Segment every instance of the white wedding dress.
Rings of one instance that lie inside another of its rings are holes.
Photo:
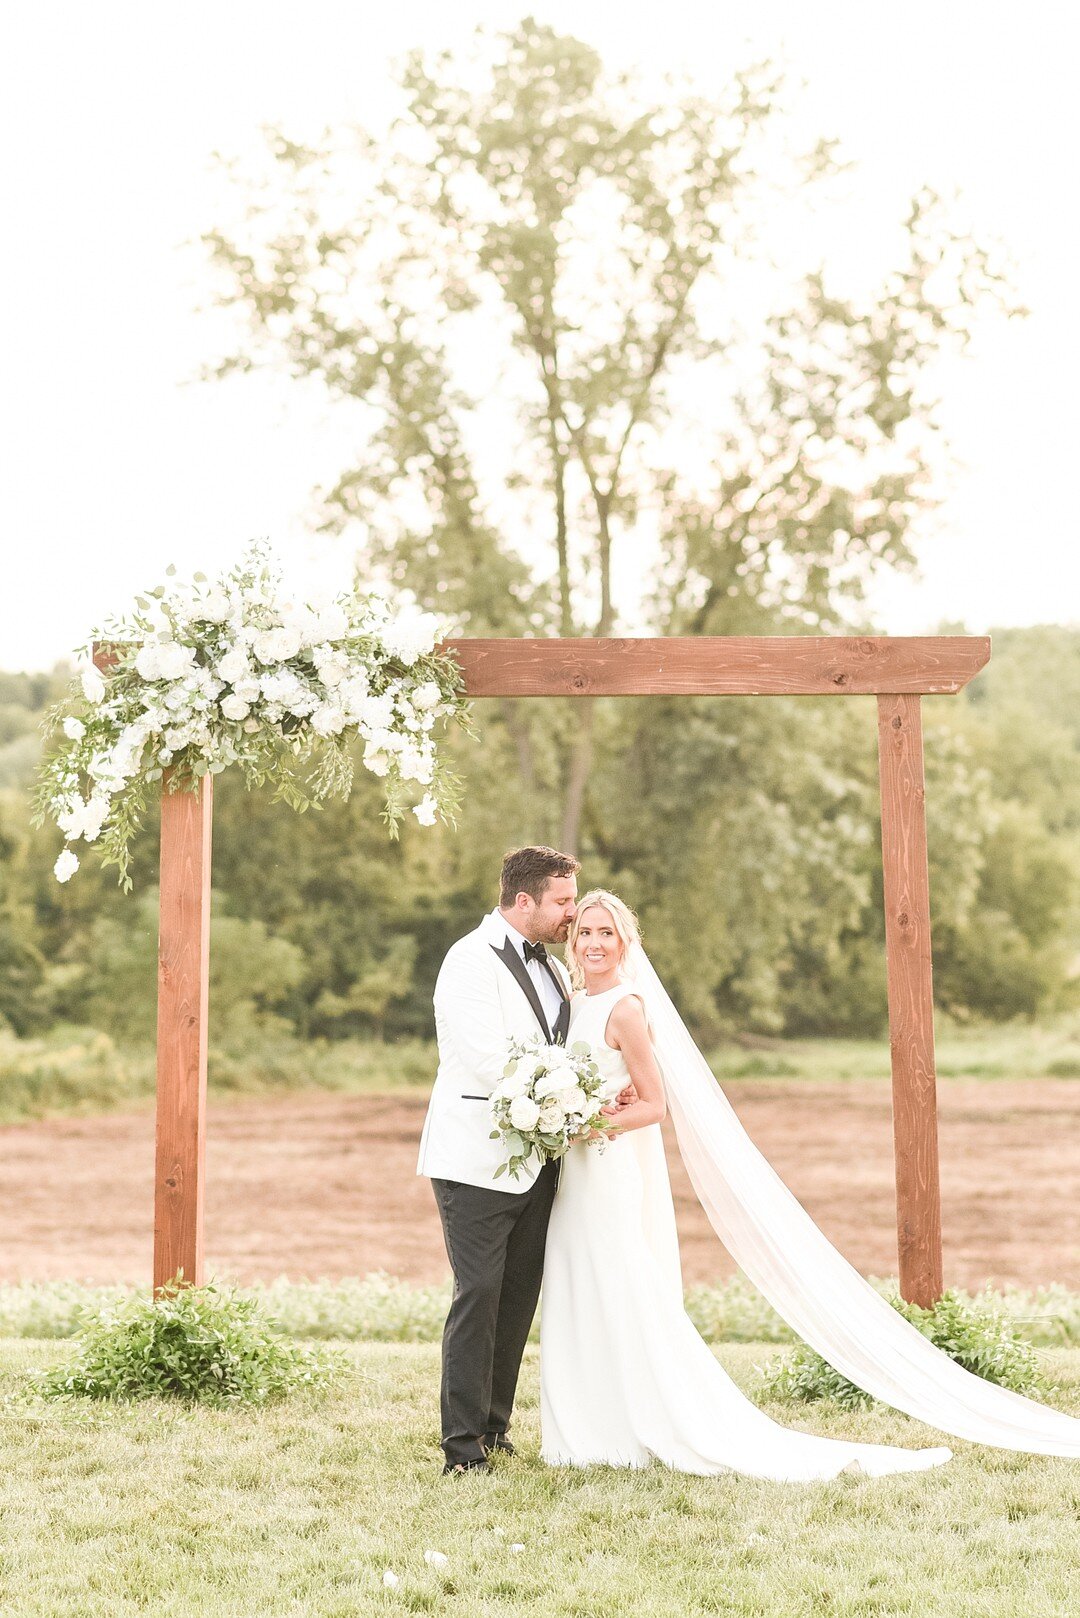
[[[778,1425],[744,1397],[722,1368],[685,1313],[675,1217],[660,1126],[627,1131],[604,1147],[574,1145],[564,1159],[547,1238],[541,1320],[541,1394],[542,1458],[550,1464],[643,1467],[655,1459],[682,1472],[704,1475],[732,1472],[760,1478],[791,1481],[829,1479],[846,1470],[874,1476],[931,1468],[950,1459],[949,1448],[908,1449],[818,1437]],[[605,1042],[605,1030],[612,1009],[635,985],[622,983],[606,992],[573,998],[569,1043],[588,1041],[604,1078],[606,1095],[613,1099],[630,1080],[623,1056]]]

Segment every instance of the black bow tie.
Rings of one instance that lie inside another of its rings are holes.
[[[536,960],[542,963],[548,962],[548,953],[543,943],[532,943],[525,941],[523,951],[526,966],[530,960]]]

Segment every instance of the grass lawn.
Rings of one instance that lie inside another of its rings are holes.
[[[780,1486],[736,1478],[698,1479],[667,1472],[555,1471],[538,1463],[537,1351],[526,1360],[515,1436],[520,1454],[489,1477],[441,1479],[436,1438],[438,1347],[433,1344],[351,1344],[344,1350],[349,1369],[332,1393],[298,1397],[269,1410],[218,1412],[152,1404],[112,1407],[27,1402],[16,1394],[27,1369],[57,1362],[73,1351],[69,1343],[0,1341],[0,1613],[6,1618],[124,1618],[130,1614],[337,1618],[366,1613],[431,1612],[466,1615],[749,1614],[769,1618],[914,1614],[961,1618],[1064,1618],[1077,1612],[1080,1469],[1076,1462],[1020,1456],[955,1442],[956,1460],[940,1471],[890,1479]],[[936,1442],[939,1436],[883,1409],[861,1415],[772,1405],[770,1412],[791,1425],[875,1441]],[[726,1367],[750,1393],[772,1345],[736,1345],[719,1351]],[[1066,1389],[1058,1402],[1080,1412],[1080,1349],[1049,1353],[1049,1367]],[[426,1549],[446,1554],[446,1566],[426,1565]],[[382,1587],[387,1568],[398,1574],[397,1588]]]

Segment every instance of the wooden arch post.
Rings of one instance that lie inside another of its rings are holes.
[[[988,662],[991,644],[986,637],[711,637],[581,640],[453,640],[445,646],[460,662],[468,697],[703,695],[870,695],[877,696],[887,968],[895,1151],[899,1278],[903,1298],[926,1306],[939,1297],[943,1286],[924,778],[920,707],[923,694],[956,694]],[[179,1269],[196,1284],[202,1279],[203,1172],[205,1132],[212,784],[207,776],[198,795],[162,793],[154,1277],[157,1290]],[[108,647],[95,647],[95,660],[103,669],[113,660]]]

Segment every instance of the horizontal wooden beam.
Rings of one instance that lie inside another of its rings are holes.
[[[470,697],[684,695],[758,695],[945,694],[958,692],[990,659],[990,638],[971,636],[887,637],[816,637],[804,636],[719,637],[698,636],[630,639],[450,639],[442,647],[454,655],[463,671],[467,693]]]

